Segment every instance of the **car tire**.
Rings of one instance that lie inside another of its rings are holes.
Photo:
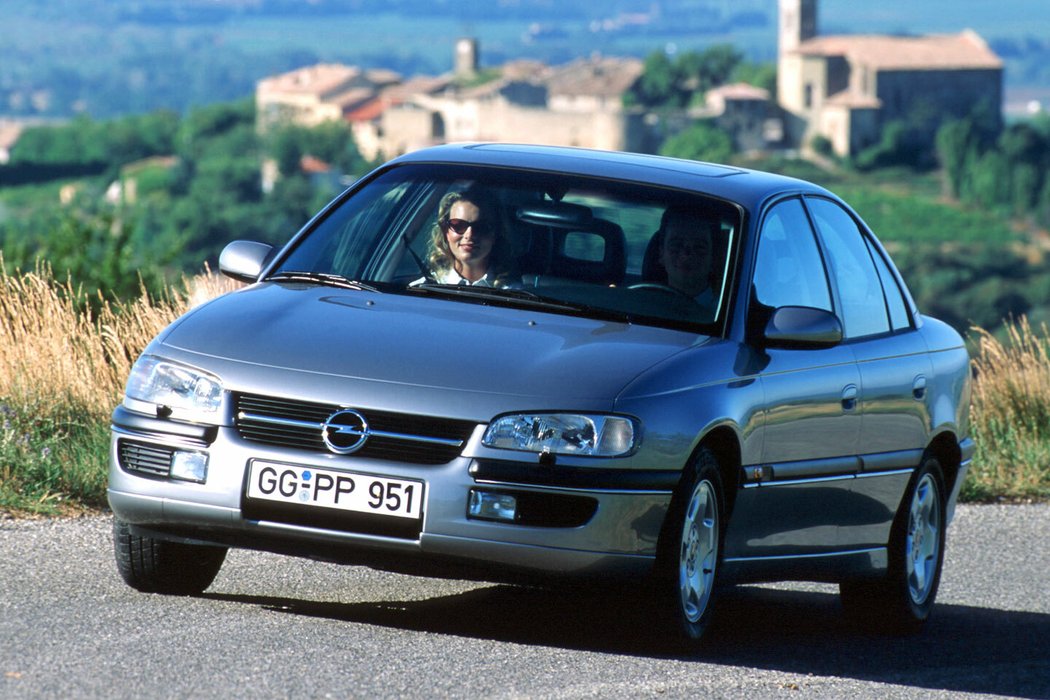
[[[199,595],[213,582],[225,559],[228,548],[179,543],[133,534],[128,523],[115,518],[113,525],[114,552],[119,573],[128,585],[140,591],[177,595]]]
[[[942,571],[945,546],[946,520],[945,489],[942,469],[936,457],[927,457],[913,476],[892,528],[889,546],[889,569],[886,577],[875,581],[857,581],[840,583],[840,592],[843,605],[852,618],[868,627],[896,634],[913,634],[920,630],[928,618],[934,604]]]
[[[718,459],[711,450],[702,447],[687,469],[673,497],[664,528],[664,546],[661,553],[661,576],[666,606],[679,639],[688,643],[695,643],[701,640],[711,620],[723,551],[725,500]]]

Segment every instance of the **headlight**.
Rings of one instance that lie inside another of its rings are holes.
[[[487,447],[534,452],[548,452],[556,454],[604,457],[613,457],[626,454],[634,449],[637,431],[634,420],[623,416],[567,414],[511,414],[495,418],[486,431],[482,443]]]
[[[137,361],[132,369],[125,392],[128,399],[164,406],[176,410],[214,413],[220,408],[222,396],[222,386],[218,378],[195,369],[165,361],[151,356],[144,356]]]

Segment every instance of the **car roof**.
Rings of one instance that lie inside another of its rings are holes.
[[[576,174],[586,176],[636,182],[700,192],[736,202],[753,211],[769,197],[784,193],[801,192],[834,196],[822,187],[800,179],[738,167],[652,155],[567,147],[485,142],[481,143],[455,143],[421,149],[398,157],[390,165],[406,163],[438,163],[471,164]]]

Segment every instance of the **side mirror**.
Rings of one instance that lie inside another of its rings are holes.
[[[224,248],[219,257],[219,269],[225,275],[239,281],[250,283],[257,281],[273,251],[273,247],[267,244],[244,240],[238,240],[230,243]]]
[[[774,310],[762,334],[763,343],[769,347],[809,349],[827,348],[839,344],[843,339],[843,331],[841,322],[836,315],[829,311],[815,308],[796,306],[784,306]]]

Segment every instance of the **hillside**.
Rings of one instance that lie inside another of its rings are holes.
[[[600,3],[583,0],[516,0],[490,4],[453,0],[316,0],[310,3],[287,0],[193,0],[175,3],[159,0],[5,0],[0,9],[0,116],[66,116],[83,111],[97,118],[169,108],[184,113],[189,107],[250,96],[259,78],[314,62],[327,61],[393,69],[406,75],[441,73],[450,68],[454,38],[467,34],[480,38],[484,63],[494,64],[525,57],[556,64],[594,53],[643,56],[655,50],[680,51],[701,50],[714,44],[731,43],[753,61],[771,61],[775,54],[776,0],[616,0]],[[947,14],[941,4],[888,0],[876,4],[826,0],[820,6],[821,32],[946,33],[972,28],[986,38],[1007,62],[1006,85],[1022,99],[1039,98],[1050,91],[1050,42],[1031,28],[1050,25],[1050,5],[1043,0],[956,0]]]

